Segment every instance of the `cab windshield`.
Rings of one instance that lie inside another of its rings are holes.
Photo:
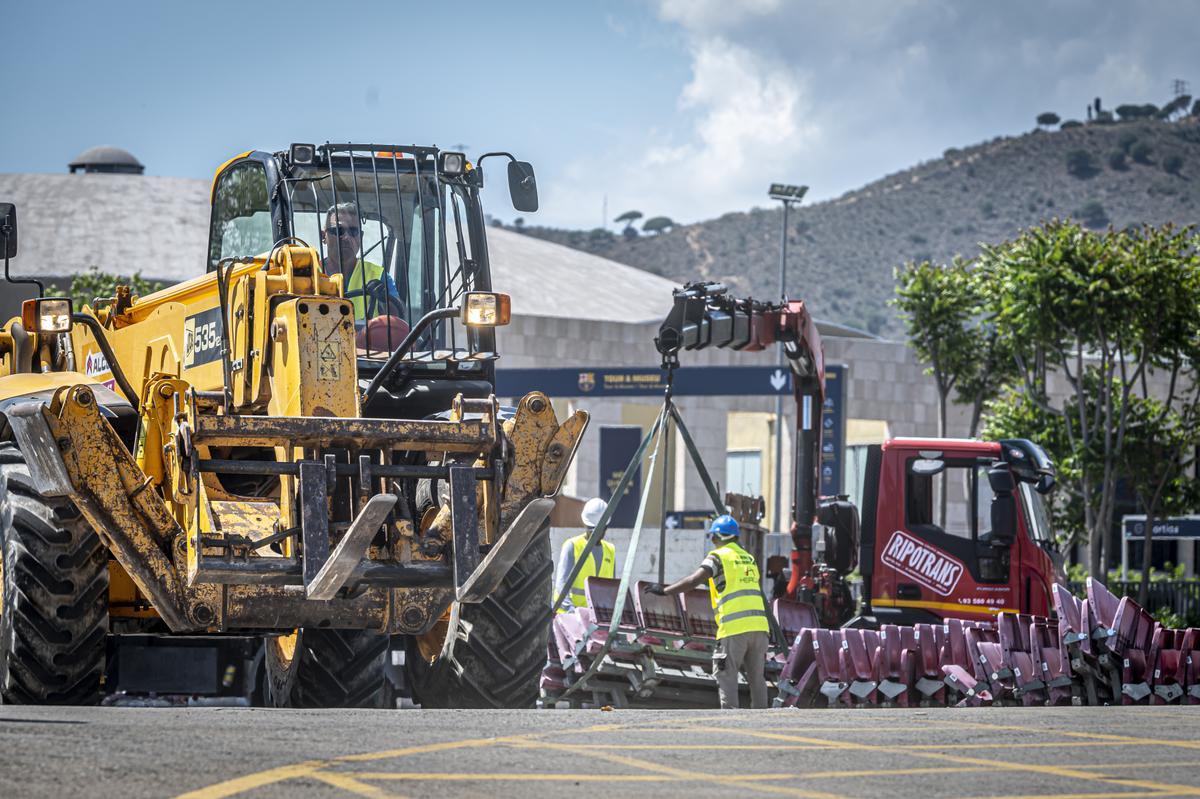
[[[1049,512],[1042,494],[1038,493],[1030,483],[1020,482],[1019,489],[1030,535],[1040,544],[1055,544],[1054,531]]]
[[[361,151],[331,152],[325,163],[292,167],[285,181],[292,235],[317,250],[326,273],[343,275],[343,293],[353,303],[360,358],[387,358],[426,312],[453,305],[465,291],[473,290],[476,279],[472,258],[470,237],[465,233],[468,224],[466,188],[439,180],[432,158],[418,160],[409,154]],[[463,330],[447,320],[432,326],[413,347],[414,354],[450,356],[468,344]]]

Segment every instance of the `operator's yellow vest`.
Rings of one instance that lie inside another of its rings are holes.
[[[725,582],[724,590],[718,591],[713,579],[709,580],[710,595],[715,613],[718,639],[751,632],[770,632],[765,602],[760,583],[760,573],[753,557],[733,541],[711,551],[720,561]]]
[[[570,591],[573,607],[578,608],[588,607],[585,589],[585,582],[588,576],[597,576],[605,578],[615,578],[615,546],[609,542],[601,540],[602,554],[599,572],[595,571],[595,561],[590,553],[586,556],[583,566],[571,587]],[[584,534],[572,538],[574,562],[578,562],[583,555],[588,536]],[[557,612],[561,613],[566,611],[560,607]]]
[[[344,281],[343,292],[345,298],[350,300],[353,306],[355,318],[361,323],[369,321],[367,315],[367,298],[364,287],[373,280],[383,280],[384,272],[383,267],[375,263],[358,260],[349,278]],[[385,306],[382,310],[373,307],[374,315],[382,315],[391,312]],[[372,306],[376,305],[378,301],[372,300]]]

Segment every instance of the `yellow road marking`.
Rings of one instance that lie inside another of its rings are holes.
[[[588,773],[582,774],[560,773],[509,773],[467,772],[463,773],[441,772],[355,772],[348,775],[359,780],[369,780],[390,781],[394,780],[431,781],[469,781],[484,780],[488,781],[577,782],[678,782],[684,778],[662,774],[600,774]],[[752,774],[726,778],[738,781],[768,781],[794,778],[794,774]]]
[[[282,766],[235,778],[178,795],[177,799],[220,799],[285,780],[308,776],[327,764],[323,761],[309,761],[302,763]]]
[[[914,757],[961,764],[988,767],[1011,771],[1042,774],[1147,789],[1164,796],[1177,795],[1194,795],[1200,791],[1200,786],[1189,786],[1161,783],[1145,780],[1136,780],[1108,777],[1081,769],[1044,764],[1026,764],[999,760],[961,756],[920,750],[910,747],[826,741],[809,737],[734,728],[705,728],[709,731],[727,735],[732,733],[778,740],[790,740],[811,744],[828,743],[839,749],[909,754]],[[958,749],[958,745],[946,744]]]
[[[386,792],[376,786],[370,785],[360,781],[353,776],[342,772],[326,771],[314,771],[310,777],[367,799],[392,799],[398,795]]]
[[[406,755],[489,746],[526,739],[559,731],[554,730],[501,737],[478,738],[419,745],[377,752],[337,756],[328,760],[314,760],[296,764],[281,766],[220,782],[179,795],[175,799],[224,799],[264,786],[299,777],[313,776],[319,770],[340,762],[366,762],[401,757]],[[605,732],[615,730],[620,726],[608,723],[569,731],[573,733]]]
[[[1200,741],[1184,741],[1176,739],[1158,739],[1102,733],[1085,732],[1052,728],[1042,728],[1034,730],[1014,725],[1002,725],[973,722],[963,722],[950,720],[937,722],[949,726],[1002,731],[1014,731],[1044,733],[1051,733],[1068,737],[1108,742],[1115,745],[1162,746],[1189,749],[1200,749]],[[1177,719],[1185,716],[1176,716]]]
[[[1137,799],[1141,797],[1158,797],[1195,796],[1197,789],[1193,788],[1186,792],[1112,792],[1090,793],[1063,793],[972,797],[969,799]]]
[[[579,743],[571,745],[589,749],[664,751],[683,750],[709,751],[728,750],[771,751],[825,751],[844,748],[848,745],[859,745],[853,742],[833,742],[825,744],[676,744],[672,743],[654,744],[605,744]],[[1107,747],[1123,747],[1129,744],[1117,742],[1037,742],[996,744],[984,743],[962,744],[947,742],[936,744],[862,744],[866,746],[881,746],[889,749],[906,750],[939,750],[951,747],[957,750],[994,749],[1082,748]]]
[[[563,744],[544,741],[527,741],[511,744],[518,748],[546,749],[584,755],[629,767],[671,776],[683,781],[701,781],[733,784],[748,792],[778,794],[800,797],[804,799],[838,799],[839,795],[757,783],[742,776],[710,774],[695,770],[682,769],[637,758],[613,754],[599,750],[582,749],[570,744]]]

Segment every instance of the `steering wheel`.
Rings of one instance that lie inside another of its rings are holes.
[[[369,319],[381,315],[395,315],[403,318],[407,316],[404,304],[387,290],[385,282],[379,279],[374,279],[367,282],[364,288],[364,295],[371,300],[367,307]],[[383,314],[378,313],[378,309],[386,309]]]

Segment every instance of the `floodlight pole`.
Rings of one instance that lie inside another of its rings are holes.
[[[792,204],[801,202],[808,186],[797,186],[774,184],[769,189],[769,196],[780,201],[783,206],[783,213],[780,242],[779,295],[782,301],[786,301],[786,269],[789,209]],[[773,516],[774,525],[778,532],[789,532],[784,527],[782,515],[782,456],[783,420],[783,395],[777,394],[775,400],[775,437]],[[785,367],[785,356],[783,345],[778,345],[777,350],[777,363],[780,368]]]

